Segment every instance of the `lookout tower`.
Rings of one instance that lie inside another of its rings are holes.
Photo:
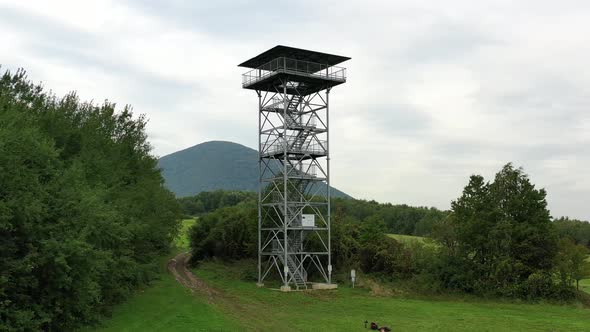
[[[347,57],[278,45],[238,65],[251,69],[242,76],[242,87],[256,91],[258,97],[259,167],[258,232],[258,281],[260,286],[270,274],[278,273],[282,282],[281,290],[290,290],[292,285],[297,289],[306,289],[311,286],[331,287],[330,200],[329,115],[329,95],[332,87],[346,82],[346,69],[335,66],[351,58]],[[312,280],[321,282],[315,285]]]

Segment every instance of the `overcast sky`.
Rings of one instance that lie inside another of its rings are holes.
[[[257,148],[257,100],[253,91],[240,89],[243,70],[235,65],[278,44],[321,51],[353,57],[344,64],[348,69],[348,82],[334,89],[331,98],[331,128],[332,184],[357,198],[449,208],[451,199],[457,199],[471,174],[483,174],[489,180],[507,161],[523,167],[537,186],[547,188],[551,215],[590,219],[590,1],[519,0],[499,1],[266,1],[170,1],[0,1],[0,62],[3,70],[24,67],[33,81],[40,81],[59,95],[75,89],[82,99],[133,105],[136,113],[145,113],[150,120],[148,130],[155,154],[161,156],[210,140],[227,140]]]

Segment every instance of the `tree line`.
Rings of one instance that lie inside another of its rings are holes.
[[[433,207],[415,207],[404,204],[379,203],[373,200],[372,201],[342,198],[332,198],[332,206],[334,210],[339,212],[349,218],[359,221],[371,219],[376,219],[380,220],[384,228],[384,232],[388,233],[421,236],[429,236],[435,224],[445,219],[448,215],[448,211],[442,211]]]
[[[560,237],[567,238],[574,242],[576,244],[582,245],[590,249],[590,222],[575,219],[571,219],[567,217],[561,217],[554,220],[554,223],[558,233],[559,233]]]
[[[577,295],[574,285],[581,279],[590,276],[590,264],[585,261],[588,251],[585,234],[587,223],[561,218],[553,221],[547,208],[545,189],[536,189],[522,169],[506,164],[491,182],[480,176],[471,176],[461,196],[452,202],[450,211],[441,211],[430,208],[415,208],[403,205],[380,204],[376,202],[350,199],[333,199],[332,252],[334,265],[345,279],[351,267],[385,280],[404,280],[415,289],[430,293],[458,292],[478,295],[528,299],[544,298],[562,300],[571,299]],[[256,257],[257,217],[255,198],[250,198],[236,205],[222,208],[204,216],[191,230],[190,237],[194,262],[213,257],[229,260]],[[424,242],[401,242],[387,236],[389,232],[413,235],[428,235],[431,240]]]
[[[134,117],[130,106],[117,111],[114,104],[107,101],[100,105],[83,102],[72,92],[61,99],[28,80],[24,71],[6,72],[0,77],[0,331],[32,331],[37,330],[58,331],[71,330],[95,321],[108,312],[114,304],[127,298],[138,286],[145,285],[157,275],[158,258],[167,253],[178,228],[180,210],[173,194],[164,188],[157,161],[151,154],[145,130],[146,121],[143,116]]]
[[[369,201],[346,198],[332,198],[332,205],[334,210],[339,210],[350,218],[357,220],[365,220],[369,218],[376,218],[383,221],[386,232],[390,233],[412,235],[429,236],[434,225],[448,216],[448,211],[442,211],[435,208],[409,206],[404,204],[396,205],[389,203],[379,203],[373,200]],[[183,197],[177,199],[185,216],[199,216],[226,207],[235,206],[242,202],[256,202],[257,194],[252,192],[216,190],[209,192],[202,192],[194,196]]]
[[[196,195],[178,198],[177,200],[183,212],[186,216],[198,216],[224,207],[233,206],[245,201],[252,201],[257,199],[257,194],[253,192],[217,190],[216,191],[206,192],[202,192]]]

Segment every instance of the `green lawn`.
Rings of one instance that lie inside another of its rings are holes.
[[[116,306],[111,319],[106,319],[99,326],[86,331],[211,331],[237,330],[237,325],[227,318],[215,307],[208,304],[206,299],[193,295],[188,289],[182,288],[170,274],[163,274],[162,279],[157,281],[149,288],[136,294],[124,303]]]
[[[189,290],[182,287],[166,269],[167,258],[163,260],[161,278],[153,283],[148,289],[138,292],[127,301],[115,307],[111,319],[105,319],[99,326],[86,329],[87,331],[219,331],[238,330],[238,326],[232,321],[226,318],[224,314],[217,308],[209,304],[204,297],[194,295]],[[176,252],[186,251],[189,247],[188,230],[196,221],[195,219],[184,219],[182,224],[179,236],[175,241]]]
[[[224,295],[216,304],[227,316],[240,323],[243,330],[286,331],[362,331],[364,320],[373,321],[391,327],[396,331],[567,331],[590,331],[590,310],[573,306],[542,304],[521,304],[504,302],[477,300],[470,301],[460,300],[431,300],[411,299],[400,297],[372,297],[367,290],[346,288],[343,287],[335,291],[282,293],[265,288],[256,288],[253,283],[239,280],[239,269],[216,263],[206,263],[196,269],[196,273],[210,284],[224,291]]]
[[[112,317],[103,321],[101,325],[85,331],[317,331],[364,331],[364,320],[373,321],[390,327],[396,331],[590,331],[590,310],[571,305],[528,304],[456,298],[436,299],[417,299],[401,297],[374,297],[365,289],[342,287],[335,291],[299,292],[283,293],[266,288],[257,288],[252,281],[241,280],[244,269],[255,270],[253,261],[230,265],[210,262],[201,264],[194,272],[220,292],[210,304],[203,294],[191,292],[183,287],[162,267],[162,277],[146,290],[138,292],[129,300],[115,308]],[[183,220],[182,232],[176,243],[179,251],[188,248],[187,229],[194,223],[194,219]],[[423,238],[417,237],[392,235],[396,238],[415,241]],[[585,280],[582,287],[590,288],[590,280]]]
[[[214,304],[208,304],[203,295],[191,293],[182,287],[169,275],[165,275],[150,288],[137,294],[125,303],[116,307],[112,318],[104,321],[96,331],[242,331],[246,330],[273,331],[364,331],[363,323],[366,319],[391,327],[397,331],[590,331],[590,310],[576,307],[544,304],[521,304],[486,301],[464,301],[411,299],[400,297],[373,297],[366,290],[360,289],[341,288],[335,291],[283,293],[265,288],[257,288],[252,281],[240,281],[238,269],[217,263],[205,263],[195,270],[199,276],[222,292]]]

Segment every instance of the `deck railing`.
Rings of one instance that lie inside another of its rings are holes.
[[[249,71],[242,75],[242,80],[243,86],[247,86],[261,80],[278,73],[290,73],[344,82],[346,79],[346,68],[300,60],[283,57],[279,57],[270,61],[269,62]]]
[[[291,166],[292,165],[287,165],[287,174],[290,176],[308,177],[312,177],[312,178],[317,176],[317,167],[314,165],[310,165],[302,164],[300,168]]]
[[[287,153],[312,154],[327,154],[327,143],[325,140],[317,141],[311,141],[305,142],[300,146],[298,146],[294,143],[298,136],[288,136],[287,141]],[[283,138],[278,138],[271,142],[261,144],[260,149],[263,155],[271,155],[276,154],[284,152],[285,147]]]

